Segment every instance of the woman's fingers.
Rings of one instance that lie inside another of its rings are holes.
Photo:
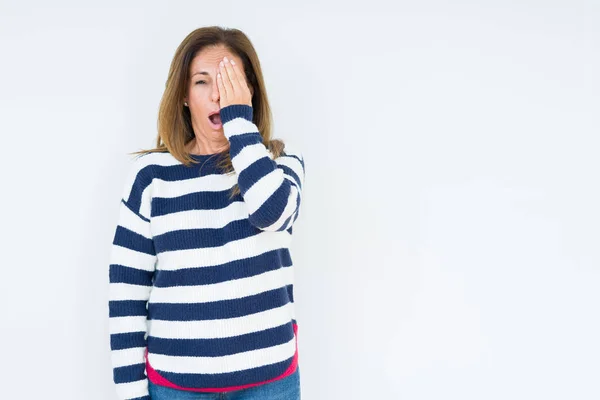
[[[222,80],[223,85],[227,95],[228,99],[233,97],[234,93],[234,92],[230,78],[226,68],[225,69],[224,63],[222,60],[220,63],[220,72]]]
[[[229,60],[225,57],[219,64],[219,68],[221,76],[221,83],[226,94],[226,104],[245,104],[252,105],[251,101],[252,95],[242,72],[233,60]],[[219,90],[221,90],[221,86],[219,86]]]
[[[225,57],[223,62],[224,62],[225,69],[226,73],[229,78],[230,84],[234,93],[237,95],[239,94],[239,89],[241,88],[239,80],[238,81],[239,78],[230,61]]]
[[[228,69],[231,78],[234,85],[234,89],[238,89],[236,88],[242,89],[246,87],[247,87],[246,83],[244,79],[244,75],[239,69],[234,60],[230,60],[229,65],[230,63],[230,67]]]

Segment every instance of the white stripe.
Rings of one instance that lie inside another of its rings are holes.
[[[118,223],[121,226],[139,234],[148,239],[152,238],[152,234],[150,228],[150,223],[142,219],[130,209],[121,201],[120,207]]]
[[[117,394],[120,399],[133,399],[146,396],[149,396],[148,385],[148,380],[146,377],[145,379],[133,382],[127,383],[120,383],[115,386]]]
[[[125,283],[118,282],[120,283],[109,283],[109,300],[113,301],[120,300],[148,300],[150,293],[153,286],[137,285]]]
[[[145,253],[132,250],[128,248],[113,244],[111,245],[110,264],[118,264],[137,269],[148,271],[153,271],[155,268],[156,256]]]
[[[202,303],[233,299],[237,299],[261,293],[293,284],[294,277],[293,272],[293,267],[283,267],[254,276],[226,281],[213,284],[185,286],[165,287],[155,287],[152,291],[149,301],[153,303]]]
[[[227,122],[223,125],[224,133],[228,138],[233,136],[247,133],[251,133],[258,132],[257,126],[252,122],[242,117],[237,117]]]
[[[186,339],[219,338],[230,337],[250,333],[257,332],[282,325],[288,322],[295,317],[294,303],[290,302],[282,306],[261,312],[234,318],[211,320],[189,321],[169,321],[153,319],[148,321],[148,336],[173,339]]]
[[[283,171],[280,169],[276,169],[261,178],[247,190],[243,197],[247,204],[249,213],[251,214],[258,210],[267,199],[279,188],[283,181]]]
[[[172,198],[181,196],[192,193],[203,192],[212,192],[230,190],[237,182],[237,174],[209,174],[211,175],[200,176],[188,179],[172,181],[166,181],[156,177],[153,182],[153,198]]]
[[[296,350],[296,341],[295,336],[292,339],[285,343],[267,348],[263,348],[220,357],[196,357],[168,356],[160,354],[148,353],[148,360],[154,369],[169,371],[175,373],[198,373],[209,374],[228,373],[281,362],[292,357]]]
[[[153,217],[152,222],[152,232],[156,236],[175,230],[199,229],[214,228],[221,228],[234,221],[248,218],[247,205],[242,201],[236,201],[231,203],[224,208],[220,209],[190,210],[175,212],[159,216]]]
[[[288,229],[294,224],[296,217],[296,215],[299,211],[300,210],[296,209],[292,216],[290,218],[287,224],[284,229]]]
[[[116,350],[111,351],[111,363],[113,368],[133,365],[145,362],[145,355],[146,347],[137,347],[133,348]]]
[[[153,164],[155,165],[169,167],[167,166],[181,165],[181,162],[174,157],[170,153],[167,152],[163,153],[155,153],[148,155],[148,164]]]
[[[152,189],[152,185],[147,185],[144,189],[141,196],[139,214],[143,215],[145,218],[149,220],[151,216]]]
[[[175,270],[187,268],[218,265],[229,262],[259,255],[272,250],[286,248],[290,247],[292,236],[289,232],[285,231],[276,232],[262,231],[259,233],[249,237],[237,240],[233,240],[219,247],[198,248],[161,252],[158,257],[157,269],[168,270]]]
[[[145,155],[141,157],[136,156],[129,161],[129,170],[127,171],[127,175],[124,182],[124,187],[122,195],[122,198],[127,201],[130,197],[131,191],[137,175],[143,168],[150,165],[171,166],[181,164],[178,160],[174,158],[169,152],[165,153],[153,153]],[[149,200],[149,194],[144,193],[142,197],[146,200]],[[142,214],[148,217],[150,216],[146,209]]]
[[[125,333],[142,332],[147,332],[147,316],[125,316],[121,317],[109,317],[109,334]]]
[[[272,162],[273,162],[269,156],[269,154],[266,148],[262,142],[254,144],[245,146],[232,160],[232,164],[235,166],[235,170],[240,172],[244,170],[250,166],[250,165],[259,160],[266,157]]]
[[[295,177],[292,176],[288,174],[284,171],[284,177],[288,180],[295,186],[299,189],[301,188],[301,187]]]

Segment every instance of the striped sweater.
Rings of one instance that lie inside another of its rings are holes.
[[[249,105],[234,104],[220,109],[224,133],[230,144],[229,149],[234,171],[225,175],[217,169],[217,155],[191,155],[201,163],[186,167],[168,152],[143,154],[132,161],[121,200],[118,219],[110,254],[109,279],[109,328],[113,377],[119,399],[149,399],[148,381],[176,389],[203,392],[225,392],[259,385],[288,376],[295,371],[298,361],[297,332],[293,296],[294,271],[290,250],[293,223],[298,219],[304,175],[304,162],[302,154],[286,148],[280,157],[273,159],[252,119],[253,109]],[[237,183],[241,193],[230,199],[231,188]]]

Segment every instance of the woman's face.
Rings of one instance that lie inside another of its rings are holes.
[[[187,91],[188,95],[185,99],[191,112],[192,124],[196,135],[202,135],[209,140],[220,139],[224,137],[222,124],[214,125],[208,117],[211,112],[220,111],[220,99],[216,75],[219,70],[219,64],[225,56],[230,60],[233,59],[243,72],[243,65],[241,59],[222,46],[205,48],[198,53],[192,61],[190,68],[190,83]]]

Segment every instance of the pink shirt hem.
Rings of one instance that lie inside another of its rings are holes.
[[[151,366],[148,360],[148,350],[147,347],[145,353],[146,357],[146,370],[148,378],[154,384],[176,389],[200,392],[219,392],[239,390],[261,385],[280,379],[284,378],[295,372],[298,363],[297,330],[298,332],[297,324],[293,324],[293,327],[296,340],[296,350],[291,364],[283,374],[269,380],[245,385],[216,388],[192,388],[179,386],[171,382],[162,376],[155,370]]]

